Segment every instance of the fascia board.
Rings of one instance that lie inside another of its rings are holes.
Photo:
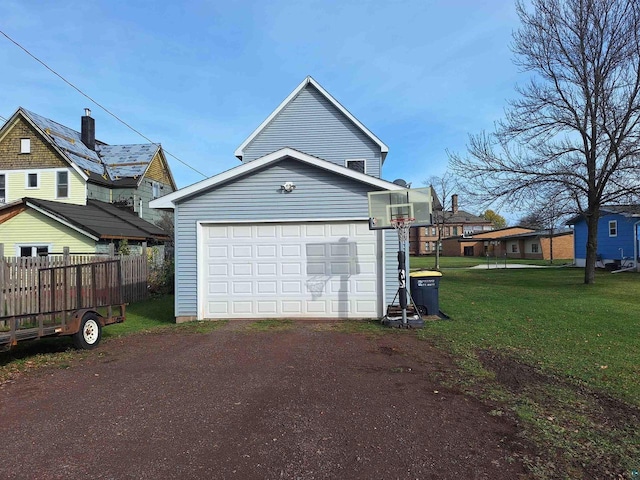
[[[246,174],[289,156],[295,159],[338,174],[384,190],[403,190],[404,188],[393,183],[352,170],[290,148],[284,148],[253,161],[241,165],[167,195],[154,200],[149,203],[150,208],[158,209],[169,208],[174,208],[175,202],[204,190]]]

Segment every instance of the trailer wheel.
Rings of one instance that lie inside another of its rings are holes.
[[[101,339],[101,325],[96,314],[91,312],[84,315],[81,321],[79,331],[73,335],[73,340],[76,348],[81,349],[86,349],[86,350],[95,348],[99,343]]]
[[[417,307],[418,313],[419,313],[421,317],[426,316],[428,314],[426,306],[422,305],[418,305]]]

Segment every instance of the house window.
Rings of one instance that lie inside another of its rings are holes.
[[[609,237],[617,237],[617,221],[615,220],[611,220],[613,221],[609,221]]]
[[[445,236],[448,237],[450,236],[450,227],[445,227]]]
[[[6,203],[6,178],[5,174],[0,174],[0,203]]]
[[[47,255],[49,251],[49,245],[19,245],[16,247],[17,253],[20,257],[43,256]]]
[[[57,171],[57,181],[56,194],[57,198],[68,198],[69,194],[69,182],[68,171]]]
[[[437,231],[436,227],[432,227],[431,230],[431,234],[432,236],[436,236],[437,235]]]
[[[37,173],[27,173],[26,178],[26,188],[29,189],[35,189],[39,188],[39,174]]]
[[[518,253],[518,248],[517,244],[512,244],[511,247],[511,252],[514,253]]]
[[[453,236],[457,236],[458,234],[458,228],[459,227],[456,226],[452,227],[453,231]]]
[[[430,251],[430,242],[425,242],[425,248],[427,252]]]
[[[20,141],[20,153],[23,154],[27,154],[31,153],[30,143],[30,139],[28,138],[21,138]]]
[[[154,199],[160,197],[160,185],[159,183],[154,181],[153,183],[152,181],[152,194]]]
[[[539,247],[537,243],[533,243],[532,245],[531,243],[531,253],[539,253]]]
[[[356,171],[360,173],[365,173],[366,161],[363,159],[348,159],[346,160],[345,161],[345,166],[350,169]]]

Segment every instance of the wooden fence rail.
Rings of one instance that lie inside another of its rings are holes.
[[[100,262],[116,259],[120,261],[122,276],[121,280],[124,304],[145,299],[148,295],[148,265],[147,254],[138,256],[118,256],[98,255],[94,256],[82,255],[69,255],[34,257],[0,257],[0,316],[34,314],[39,312],[38,270],[42,268],[46,268]],[[113,284],[108,287],[118,286],[120,279],[113,278]]]

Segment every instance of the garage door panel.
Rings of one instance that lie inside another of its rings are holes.
[[[283,225],[279,228],[281,228],[281,236],[284,237],[289,237],[300,238],[301,236],[301,226],[299,225]]]
[[[242,258],[249,259],[253,257],[252,250],[252,245],[232,245],[232,258]]]
[[[273,258],[277,257],[277,246],[274,244],[270,244],[268,245],[258,245],[256,248],[256,256],[259,258]]]
[[[232,226],[231,229],[232,234],[231,237],[235,239],[241,239],[252,238],[252,226]]]
[[[249,300],[245,301],[231,301],[232,307],[232,313],[236,315],[251,315],[253,312],[253,308],[254,302]]]
[[[253,272],[252,265],[251,263],[234,263],[230,266],[232,266],[232,274],[235,276],[251,276]]]
[[[273,282],[258,281],[260,282],[257,282],[257,294],[274,294],[278,293],[277,290],[277,282],[273,281]]]
[[[208,270],[209,278],[215,278],[220,276],[225,277],[229,274],[229,266],[226,264],[208,264]]]
[[[277,275],[277,264],[273,263],[258,263],[256,266],[257,271],[257,275],[260,277],[269,276],[273,276]]]
[[[269,301],[260,301],[260,300],[256,302],[257,308],[256,312],[261,315],[275,315],[277,312],[277,302],[273,300]]]
[[[258,225],[256,228],[256,236],[260,238],[276,238],[277,226],[275,225]]]
[[[214,225],[202,226],[207,232],[201,236],[204,243],[201,250],[205,255],[203,298],[203,314],[204,318],[327,317],[377,317],[380,306],[377,293],[379,282],[377,233],[369,230],[366,222],[335,222],[329,223],[230,225],[224,226]]]
[[[298,294],[302,293],[302,286],[300,281],[282,281],[281,284],[281,292],[284,294]]]
[[[340,262],[334,261],[329,264],[329,275],[349,275],[351,266],[349,262]]]
[[[281,246],[281,257],[290,257],[301,258],[302,256],[301,245],[297,244],[285,244]]]
[[[351,224],[345,223],[343,224],[333,224],[329,225],[329,231],[331,236],[342,236],[346,237],[350,236],[350,228]]]
[[[301,275],[302,273],[302,265],[299,263],[282,263],[281,265],[281,269],[282,275]]]

